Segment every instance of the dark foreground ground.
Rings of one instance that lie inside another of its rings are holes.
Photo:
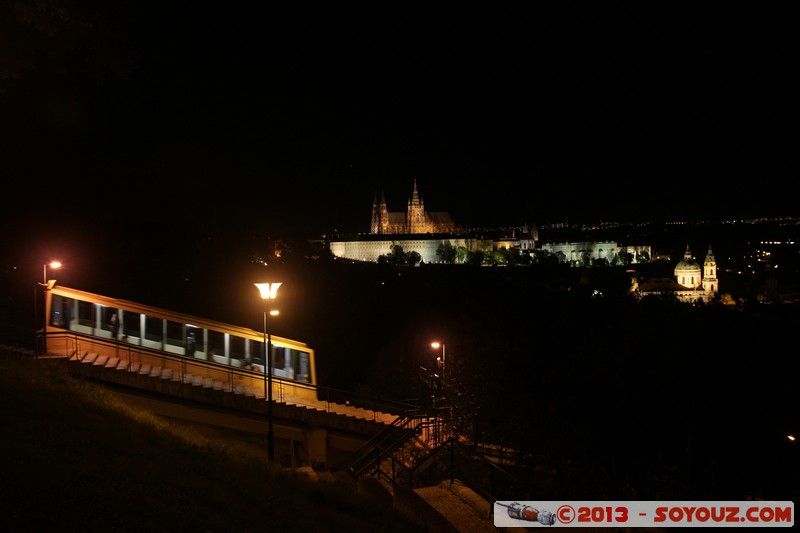
[[[4,350],[0,352],[0,414],[4,423],[0,424],[0,530],[7,531],[224,531],[384,531],[409,532],[422,530],[391,510],[377,509],[369,501],[333,483],[313,482],[291,471],[275,469],[236,448],[219,445],[190,430],[165,423],[146,412],[130,409],[101,387],[70,379],[58,367]]]

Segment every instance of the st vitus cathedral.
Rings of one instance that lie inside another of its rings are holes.
[[[383,192],[379,202],[376,194],[372,207],[371,234],[450,234],[457,233],[457,229],[448,212],[429,212],[425,210],[423,201],[418,194],[416,179],[414,179],[412,197],[408,200],[406,212],[389,212]]]

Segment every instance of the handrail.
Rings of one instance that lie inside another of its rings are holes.
[[[389,425],[375,435],[360,447],[346,460],[333,467],[334,470],[346,470],[354,477],[358,477],[373,468],[380,474],[380,462],[389,456],[393,462],[397,462],[407,469],[403,463],[397,461],[394,452],[402,447],[412,438],[424,433],[425,429],[430,427],[437,422],[430,420],[429,416],[418,410],[397,418]]]
[[[448,469],[450,481],[457,479],[463,484],[490,503],[502,499],[506,499],[511,496],[498,494],[498,487],[514,487],[514,490],[524,489],[526,493],[533,494],[533,489],[524,482],[480,453],[475,453],[474,447],[468,446],[463,443],[454,435],[440,445],[434,448],[420,460],[410,467],[406,465],[392,454],[379,449],[373,450],[373,460],[366,468],[362,468],[362,473],[367,471],[374,465],[373,473],[376,477],[384,479],[394,485],[405,480],[408,487],[413,488],[418,481],[422,470],[427,463],[440,460],[445,449],[450,452]],[[481,480],[467,469],[457,466],[456,455],[457,448],[461,450],[460,456],[462,460],[475,461],[477,466],[485,469],[486,479]],[[386,458],[390,460],[391,471],[386,471],[381,466]]]
[[[478,465],[487,469],[488,487],[486,482],[482,483],[465,470],[456,466],[454,460],[451,460],[451,478],[457,478],[464,484],[483,498],[490,502],[500,499],[507,499],[512,496],[498,494],[498,486],[515,486],[515,496],[519,498],[526,495],[517,491],[523,490],[529,494],[533,494],[533,488],[510,472],[498,465],[481,452],[477,451],[475,446],[466,445],[455,438],[450,438],[449,442],[451,449],[451,458],[456,457],[456,447],[461,448],[463,457],[476,461]]]
[[[373,454],[382,455],[388,454],[398,446],[403,444],[410,436],[417,433],[417,425],[407,427],[415,422],[415,418],[405,415],[397,418],[389,425],[376,434],[360,447],[346,460],[333,468],[347,470],[356,478],[372,465]]]

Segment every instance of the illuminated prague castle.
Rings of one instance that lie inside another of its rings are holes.
[[[373,201],[369,234],[349,235],[331,235],[327,241],[327,246],[334,257],[365,262],[375,262],[393,251],[393,246],[400,246],[405,253],[416,252],[424,263],[429,264],[443,262],[438,249],[444,245],[470,252],[490,253],[502,249],[509,250],[513,249],[525,254],[532,254],[538,250],[563,257],[563,261],[575,266],[602,259],[612,265],[623,252],[635,258],[642,256],[651,257],[651,247],[647,245],[622,245],[616,242],[595,242],[539,243],[538,228],[526,226],[494,231],[483,228],[479,231],[465,230],[455,224],[447,212],[432,212],[426,211],[414,178],[412,194],[405,212],[390,212],[382,192],[379,202],[377,192]]]
[[[385,235],[392,234],[446,234],[458,232],[448,212],[429,212],[425,210],[424,203],[418,193],[416,179],[414,179],[412,197],[408,201],[406,212],[389,212],[383,193],[379,202],[376,194],[372,207],[371,234]]]

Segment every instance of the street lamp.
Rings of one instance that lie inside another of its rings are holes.
[[[43,287],[44,301],[44,316],[42,333],[43,331],[43,353],[47,354],[47,295],[46,291],[50,290],[55,283],[54,279],[52,284],[48,283],[47,276],[48,265],[52,269],[60,269],[63,264],[59,261],[55,260],[48,263],[43,263],[43,281],[40,285]],[[34,300],[34,305],[36,302],[36,297]]]
[[[430,344],[432,348],[437,349],[441,347],[442,351],[442,355],[436,358],[437,365],[440,375],[438,376],[435,374],[433,397],[433,404],[435,420],[434,424],[434,438],[436,443],[438,444],[439,438],[439,425],[437,400],[440,395],[440,386],[444,380],[445,374],[446,357],[445,344],[446,343],[435,341]]]
[[[43,286],[47,286],[47,267],[50,266],[50,268],[54,269],[58,269],[62,266],[61,262],[56,260],[57,261],[53,261],[48,265],[46,262],[43,266]]]
[[[263,315],[264,319],[265,381],[265,395],[267,399],[267,409],[268,427],[267,432],[268,462],[273,464],[275,455],[274,450],[273,418],[272,411],[272,350],[271,335],[268,329],[268,315],[278,315],[277,311],[269,309],[268,301],[276,299],[277,291],[282,283],[277,283],[256,283],[255,285],[259,291],[264,304]]]
[[[437,357],[437,366],[441,369],[442,377],[444,377],[445,368],[446,362],[446,352],[445,343],[440,343],[435,341],[430,344],[435,349],[442,348],[442,353],[441,357]]]

